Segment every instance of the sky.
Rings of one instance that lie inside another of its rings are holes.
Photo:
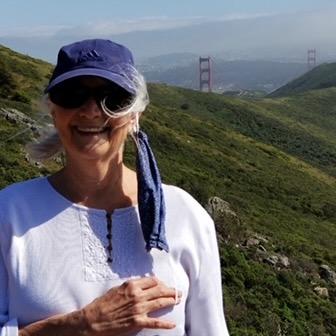
[[[209,20],[242,18],[246,17],[282,13],[305,12],[309,11],[324,10],[330,7],[336,8],[335,0],[204,0],[132,0],[128,1],[122,0],[97,0],[93,1],[67,0],[0,0],[0,36],[20,36],[51,35],[56,32],[77,29],[83,26],[100,31],[108,30],[112,33],[121,33],[136,30],[151,30],[165,28],[171,28]]]

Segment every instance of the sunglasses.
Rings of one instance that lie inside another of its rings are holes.
[[[49,92],[49,99],[55,104],[66,109],[71,109],[78,108],[85,104],[90,98],[94,98],[98,106],[102,107],[102,102],[105,108],[112,112],[115,112],[130,104],[133,97],[131,94],[121,87],[115,84],[111,84],[95,87],[89,87],[79,81],[81,80],[70,79],[52,88]]]

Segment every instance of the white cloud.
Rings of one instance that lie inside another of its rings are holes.
[[[267,13],[252,13],[254,14],[248,13],[236,13],[230,14],[217,18],[216,17],[216,21],[225,21],[244,20],[258,18],[267,17],[279,14],[275,13],[265,12]]]
[[[150,17],[133,20],[117,20],[101,22],[100,23],[94,22],[88,23],[87,25],[83,25],[79,27],[74,27],[73,30],[80,30],[85,29],[93,35],[120,34],[135,31],[147,31],[169,29],[184,27],[207,22],[218,21],[226,21],[247,19],[268,16],[272,14],[233,14],[215,18],[205,17],[190,17],[173,19],[166,17]]]
[[[174,19],[166,17],[148,17],[134,20],[129,20],[111,19],[111,21],[89,22],[77,26],[63,25],[52,25],[26,26],[6,27],[0,27],[0,36],[13,37],[32,37],[41,36],[66,35],[86,35],[99,36],[120,34],[135,31],[147,31],[182,27],[204,22],[209,21],[210,20],[202,17],[194,17]]]
[[[184,27],[207,22],[216,21],[222,21],[241,20],[272,15],[268,13],[252,14],[237,13],[219,17],[190,17],[180,18],[156,17],[148,17],[137,19],[122,20],[118,19],[111,19],[110,21],[90,22],[76,26],[64,25],[42,25],[26,27],[22,26],[10,28],[4,27],[0,28],[0,36],[15,37],[45,37],[57,35],[57,36],[76,35],[80,36],[84,35],[89,36],[107,36],[132,32],[135,31],[148,31],[170,29]]]
[[[0,36],[2,37],[6,36],[25,37],[38,37],[51,36],[55,34],[57,32],[64,29],[70,28],[69,26],[61,25],[40,25],[36,26],[31,26],[27,27],[27,26],[4,27],[0,27]]]
[[[127,33],[135,31],[149,31],[165,29],[169,29],[188,26],[199,23],[209,21],[208,19],[201,17],[197,17],[173,19],[165,17],[149,17],[133,20],[116,20],[96,22],[89,22],[89,23],[74,27],[68,27],[59,31],[57,35],[65,35],[69,34],[74,35],[81,34],[79,35],[87,34],[85,35],[100,36],[113,35]]]

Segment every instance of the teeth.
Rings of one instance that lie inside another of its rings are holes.
[[[78,130],[82,132],[95,133],[99,132],[103,132],[106,128],[102,127],[104,128],[92,128],[94,127],[87,128],[77,127]]]

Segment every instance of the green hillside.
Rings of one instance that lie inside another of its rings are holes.
[[[49,63],[26,56],[13,51],[10,49],[0,45],[0,100],[10,100],[19,103],[34,104],[37,98],[41,97],[41,87],[45,85],[51,73],[52,67]]]
[[[310,71],[278,89],[269,95],[271,97],[278,97],[290,95],[305,92],[311,90],[321,89],[328,88],[336,86],[336,63],[331,63],[329,64],[323,64],[314,68]]]
[[[29,57],[16,52],[4,46],[0,45],[0,108],[15,108],[31,116],[35,115],[41,99],[42,89],[47,82],[53,66],[46,62]],[[46,171],[41,171],[27,162],[24,157],[23,144],[25,144],[32,135],[32,132],[22,132],[23,126],[19,124],[9,122],[3,119],[0,114],[0,182],[0,188],[15,181],[38,175]],[[18,135],[11,141],[6,140],[18,133]],[[54,165],[48,165],[53,167]]]
[[[336,88],[317,90],[287,97],[256,100],[245,100],[166,86],[153,84],[149,86],[151,103],[142,120],[142,126],[148,134],[159,163],[164,182],[178,185],[190,192],[204,205],[210,196],[217,196],[229,202],[240,218],[240,223],[227,221],[220,217],[215,220],[220,246],[225,307],[231,336],[277,335],[304,336],[310,335],[319,336],[336,335],[336,284],[321,277],[320,265],[325,264],[336,270],[336,100]],[[0,118],[0,185],[50,172],[57,168],[55,162],[43,168],[28,164],[22,146],[33,133],[27,132],[13,139],[13,135],[25,129],[23,125]],[[24,86],[29,88],[38,83],[40,89],[50,68],[43,63],[36,78],[26,77]],[[262,257],[265,253],[271,255],[286,256],[290,262],[287,266],[272,264]],[[243,242],[256,234],[264,238],[262,245],[249,246]],[[30,115],[31,105],[21,101],[19,110]],[[19,105],[11,97],[10,101],[0,100],[0,107]],[[128,163],[133,164],[132,146],[128,146],[126,156]],[[316,294],[316,287],[326,288],[329,295],[324,297]],[[29,97],[35,98],[37,91],[25,91]],[[11,92],[15,95],[15,90],[24,90],[19,86]]]

